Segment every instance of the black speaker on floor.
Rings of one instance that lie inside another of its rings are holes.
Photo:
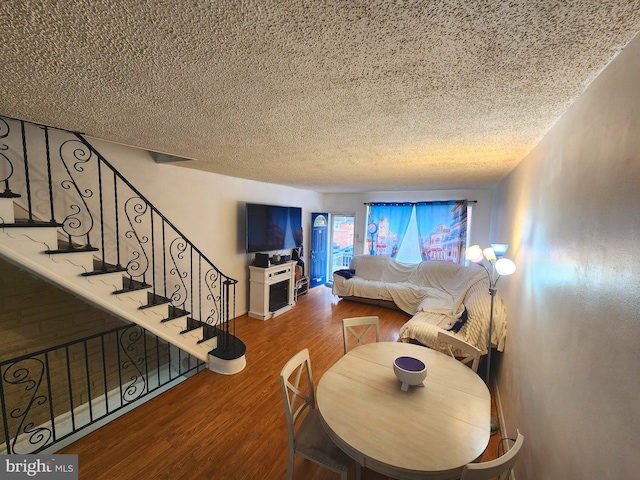
[[[264,253],[256,253],[254,261],[254,266],[258,267],[265,268],[269,267],[269,255]]]

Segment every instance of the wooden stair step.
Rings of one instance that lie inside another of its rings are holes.
[[[155,294],[155,296],[152,292],[148,292],[148,301],[147,305],[140,306],[139,309],[143,310],[157,306],[164,305],[171,303],[171,299]]]
[[[209,352],[209,354],[217,358],[224,360],[234,360],[239,358],[246,354],[246,345],[238,338],[230,334],[229,344],[225,346],[221,345],[219,340],[218,347]]]
[[[19,218],[21,219],[15,219],[13,223],[5,223],[1,224],[3,228],[14,228],[37,227],[54,227],[58,228],[64,225],[54,221],[40,221],[25,219]]]
[[[58,249],[47,250],[43,253],[50,254],[62,254],[67,253],[86,252],[90,252],[99,251],[99,249],[90,245],[79,245],[65,241],[58,241]]]
[[[107,263],[103,263],[100,259],[94,259],[93,271],[84,273],[81,275],[88,276],[99,275],[118,272],[126,272],[127,270],[126,268],[119,265],[115,265]]]
[[[185,316],[190,314],[191,312],[184,310],[174,306],[170,306],[169,309],[169,316],[162,320],[161,319],[161,323],[170,322],[170,321],[182,318]]]
[[[186,328],[179,333],[184,334],[197,329],[203,327],[203,323],[190,317],[187,317],[187,321]]]
[[[113,292],[113,294],[121,294],[141,290],[148,289],[152,287],[152,285],[146,283],[131,279],[126,280],[127,285],[123,289],[119,290]]]
[[[200,343],[199,344],[207,341],[213,338],[218,337],[225,332],[216,327],[216,326],[201,322],[203,327],[203,338],[196,343]]]
[[[15,198],[19,198],[22,196],[21,195],[10,191],[5,189],[5,191],[4,192],[0,192],[0,198],[8,198],[12,199]]]

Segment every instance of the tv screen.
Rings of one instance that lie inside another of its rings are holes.
[[[298,207],[279,206],[247,203],[246,208],[246,253],[267,252],[277,250],[290,249],[302,246],[302,209]]]

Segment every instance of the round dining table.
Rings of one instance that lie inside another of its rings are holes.
[[[335,443],[362,466],[396,479],[412,480],[416,479],[441,480],[459,478],[463,466],[480,458],[488,444],[490,433],[490,393],[482,379],[467,366],[449,356],[423,346],[397,342],[376,342],[359,346],[351,350],[333,365],[321,378],[317,385],[316,400],[324,428]],[[422,386],[412,386],[404,392],[393,370],[394,359],[400,356],[409,356],[420,359],[427,366],[427,374]]]

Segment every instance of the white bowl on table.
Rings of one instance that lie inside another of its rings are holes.
[[[394,359],[393,365],[394,373],[401,383],[401,390],[408,391],[410,386],[424,386],[422,381],[426,378],[427,372],[427,368],[423,361],[416,358],[408,356],[401,356]]]

